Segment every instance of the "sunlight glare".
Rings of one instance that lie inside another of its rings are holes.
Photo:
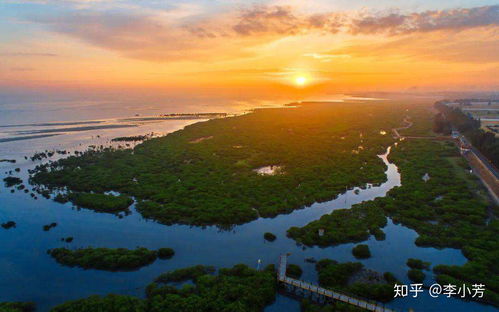
[[[295,78],[295,81],[296,85],[300,86],[304,86],[305,85],[307,81],[306,77],[302,76],[299,76]]]

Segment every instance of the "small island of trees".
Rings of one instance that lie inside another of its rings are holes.
[[[174,254],[173,248],[162,248],[157,251],[144,248],[138,248],[133,250],[122,248],[87,248],[72,250],[65,248],[57,248],[48,250],[48,254],[54,258],[58,262],[67,266],[75,266],[87,269],[93,269],[113,271],[122,271],[135,270],[152,263],[158,258],[165,259],[171,258]]]
[[[265,234],[264,232],[264,239],[271,242],[275,241],[277,237],[276,236],[276,235],[270,232],[266,232]]]
[[[352,254],[358,259],[365,259],[371,257],[369,246],[365,244],[358,244],[360,245],[356,245],[352,250]]]

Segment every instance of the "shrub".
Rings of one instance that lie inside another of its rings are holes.
[[[5,229],[9,229],[15,227],[16,227],[16,222],[12,221],[7,221],[9,222],[3,223],[0,225]]]
[[[292,278],[298,279],[299,278],[300,278],[303,272],[300,266],[299,266],[295,264],[288,264],[287,267],[286,271],[286,275]]]
[[[11,187],[16,185],[21,184],[23,183],[22,179],[21,179],[17,177],[9,176],[3,179],[6,187]]]
[[[175,253],[173,249],[171,248],[159,248],[157,252],[158,258],[163,259],[169,259],[173,257]]]
[[[370,257],[371,255],[368,245],[363,244],[359,244],[352,249],[352,253],[356,258],[361,259],[365,259]]]
[[[412,269],[417,269],[421,270],[425,269],[429,269],[430,265],[430,263],[428,262],[423,262],[422,260],[413,258],[409,258],[406,263],[408,267],[409,267]]]
[[[277,237],[273,233],[267,232],[263,234],[265,235],[264,236],[265,240],[270,241],[271,241],[271,242],[276,240]]]
[[[425,275],[421,270],[417,269],[412,269],[408,271],[408,276],[410,280],[417,283],[421,283],[424,281],[425,277]]]
[[[3,312],[31,312],[35,311],[35,304],[31,302],[0,302],[0,311]]]

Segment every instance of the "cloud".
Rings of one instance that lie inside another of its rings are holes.
[[[441,30],[459,30],[492,25],[499,25],[499,4],[492,6],[486,6],[467,9],[458,9],[434,11],[427,11],[420,13],[415,13],[404,15],[392,13],[384,16],[367,16],[360,18],[354,19],[350,27],[351,34],[369,34],[386,33],[391,35],[395,35],[419,32],[425,32]]]
[[[30,67],[11,67],[10,69],[11,71],[20,72],[34,71],[34,68]]]
[[[268,7],[264,6],[259,6],[251,9],[245,10],[240,14],[238,22],[232,28],[237,34],[245,36],[255,34],[261,33],[292,34],[296,34],[300,31],[302,22],[299,18],[294,15],[291,7],[277,6]]]
[[[29,20],[43,25],[52,31],[76,38],[95,46],[119,52],[122,56],[153,61],[164,61],[184,59],[197,60],[225,57],[237,52],[239,56],[248,55],[249,48],[289,36],[304,35],[311,33],[330,34],[344,33],[350,35],[371,34],[382,34],[388,36],[396,36],[441,31],[463,31],[474,28],[499,25],[499,6],[487,6],[468,9],[456,9],[405,14],[391,13],[326,12],[319,14],[308,14],[298,12],[290,6],[252,6],[246,9],[205,14],[199,11],[199,7],[189,7],[182,8],[174,7],[170,10],[142,11],[129,9],[100,11],[84,9],[72,10],[60,15],[37,15]],[[305,55],[325,62],[336,58],[347,58],[347,53],[335,53],[331,55],[311,54]],[[180,9],[184,14],[182,18],[176,18],[174,12]],[[222,53],[214,53],[217,49]]]
[[[319,60],[322,62],[329,62],[333,60],[334,59],[348,59],[352,57],[348,54],[338,54],[318,53],[306,53],[302,56],[309,57]]]
[[[499,38],[497,29],[488,29],[484,27],[464,30],[459,32],[451,33],[444,30],[436,31],[429,33],[414,33],[409,36],[398,37],[394,37],[390,40],[376,43],[371,42],[369,43],[353,44],[346,47],[325,52],[325,54],[348,54],[354,57],[372,57],[382,59],[389,57],[395,57],[409,59],[423,59],[450,62],[481,63],[499,63]]]
[[[22,52],[5,52],[1,53],[0,51],[0,56],[9,57],[53,57],[58,56],[57,54],[53,53],[42,53]]]
[[[179,57],[194,45],[187,37],[183,30],[175,27],[154,16],[128,12],[102,12],[86,10],[78,10],[62,16],[41,16],[33,17],[32,21],[42,24],[55,32],[77,38],[94,46],[116,51],[128,57],[152,60],[158,60]]]

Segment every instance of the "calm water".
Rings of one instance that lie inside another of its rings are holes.
[[[335,209],[347,208],[354,204],[385,195],[388,190],[400,184],[400,176],[395,165],[387,162],[386,155],[381,157],[387,166],[387,181],[379,186],[365,186],[356,194],[354,189],[340,195],[334,200],[312,206],[270,219],[262,218],[227,231],[221,231],[215,227],[200,228],[180,225],[166,226],[145,220],[132,208],[132,213],[121,219],[113,215],[74,209],[71,204],[61,204],[42,198],[36,200],[18,191],[12,194],[2,185],[0,189],[0,222],[14,220],[18,227],[8,230],[0,229],[0,301],[35,301],[40,311],[47,311],[50,307],[68,300],[80,298],[95,294],[119,293],[142,296],[146,285],[162,272],[191,265],[200,264],[228,267],[238,263],[245,263],[255,268],[260,258],[264,265],[277,262],[280,254],[290,252],[290,262],[298,264],[304,269],[303,279],[315,282],[317,278],[313,265],[303,261],[306,257],[330,258],[340,261],[357,261],[351,254],[352,244],[323,248],[304,248],[284,236],[290,226],[302,226]],[[0,159],[17,159],[17,164],[0,163],[0,172],[3,179],[6,171],[19,167],[22,171],[17,175],[26,180],[27,170],[37,164],[23,159],[37,151],[57,149],[83,150],[90,145],[108,144],[110,139],[117,136],[150,133],[164,134],[181,128],[194,121],[171,121],[148,123],[132,123],[108,119],[104,124],[127,126],[118,128],[103,128],[81,131],[67,131],[67,127],[82,127],[82,125],[43,125],[0,128],[0,138],[17,138],[28,135],[59,134],[54,136],[0,143]],[[46,254],[47,249],[62,246],[74,248],[90,246],[134,248],[140,246],[155,249],[161,247],[173,247],[177,254],[170,260],[160,260],[135,272],[110,272],[62,267]],[[372,258],[362,261],[366,267],[382,272],[391,271],[403,282],[408,283],[406,261],[409,257],[420,258],[433,264],[463,264],[467,261],[459,250],[449,249],[419,248],[414,243],[417,235],[414,231],[389,221],[385,228],[386,240],[378,241],[371,239],[367,241],[372,253]],[[451,298],[432,299],[428,296],[415,299],[398,299],[387,305],[398,310],[433,311],[497,311],[493,307]],[[299,302],[279,295],[275,303],[265,311],[299,311]],[[264,241],[263,232],[274,232],[279,238],[271,243]],[[48,232],[42,230],[42,226],[56,221],[59,225]],[[63,237],[74,236],[74,241],[70,244],[59,241]],[[56,128],[63,130],[38,132],[36,130]],[[430,283],[431,273],[427,272]]]

